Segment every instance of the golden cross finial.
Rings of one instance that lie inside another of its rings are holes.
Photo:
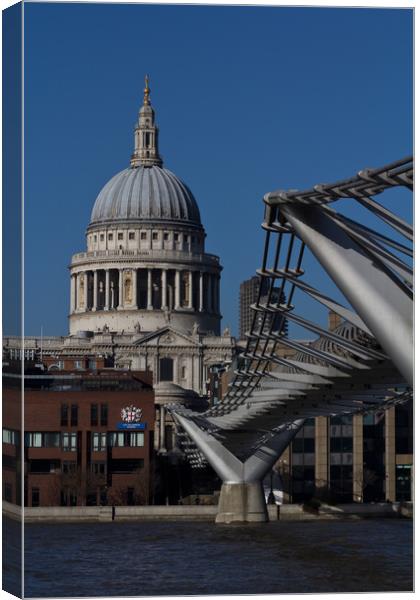
[[[145,80],[144,99],[144,105],[150,105],[150,97],[149,99],[150,94],[149,81],[149,77],[146,73]]]

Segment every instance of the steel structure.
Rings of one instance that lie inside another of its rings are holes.
[[[410,398],[413,373],[412,330],[413,297],[412,292],[412,228],[398,213],[409,195],[403,188],[413,189],[413,163],[411,157],[378,169],[361,171],[355,177],[329,185],[317,185],[306,191],[278,191],[265,194],[265,218],[262,226],[266,232],[260,278],[269,280],[269,293],[260,296],[254,307],[254,319],[240,365],[226,395],[219,404],[199,414],[176,405],[170,407],[173,417],[183,431],[184,444],[193,464],[200,467],[206,459],[223,481],[217,522],[267,520],[267,514],[261,481],[296,434],[306,418],[314,416],[361,413],[382,409]],[[338,314],[343,322],[333,331],[328,330],[296,308],[298,294]],[[334,283],[341,301],[305,281],[303,263],[305,249],[310,251],[329,278],[329,286]],[[317,338],[307,343],[290,339],[285,335],[283,325],[286,320]],[[286,346],[295,352],[292,358],[284,358],[278,348]],[[280,319],[268,319],[272,313],[279,313]],[[272,291],[276,288],[281,289],[275,300]],[[357,215],[357,220],[346,216],[345,212]],[[400,188],[396,198],[391,188]],[[338,212],[339,202],[345,205]]]

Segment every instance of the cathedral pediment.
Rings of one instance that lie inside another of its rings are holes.
[[[193,347],[197,348],[202,345],[198,339],[197,335],[188,335],[187,333],[178,331],[169,325],[154,332],[152,332],[137,340],[133,344],[137,347],[146,346],[171,346],[178,347],[182,346],[187,347]]]

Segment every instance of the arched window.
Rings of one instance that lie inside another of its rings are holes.
[[[173,381],[173,359],[171,358],[162,358],[161,357],[159,366],[160,376],[160,381]]]

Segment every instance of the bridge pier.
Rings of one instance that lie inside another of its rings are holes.
[[[216,523],[249,522],[264,522],[268,521],[268,515],[262,483],[262,481],[248,483],[231,483],[227,482],[223,483],[221,489],[218,509],[218,513],[216,517]]]
[[[249,522],[268,522],[268,515],[262,483],[263,479],[303,425],[304,420],[300,419],[288,424],[272,434],[256,451],[243,461],[233,454],[216,437],[201,429],[194,421],[173,411],[173,417],[192,439],[214,469],[223,482],[221,490],[216,523]]]

